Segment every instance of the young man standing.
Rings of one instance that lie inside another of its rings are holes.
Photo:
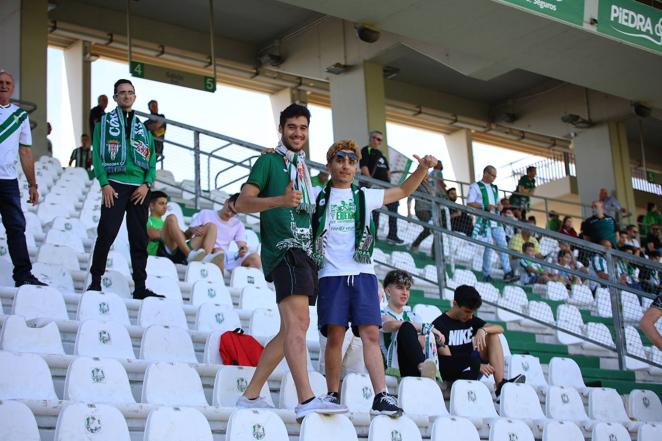
[[[72,151],[68,165],[70,168],[75,163],[74,167],[80,167],[89,170],[92,168],[92,153],[90,140],[88,134],[81,134],[81,145]]]
[[[108,252],[116,237],[125,215],[129,242],[135,288],[133,294],[133,299],[143,299],[149,296],[164,297],[154,293],[145,287],[148,242],[147,225],[150,186],[154,181],[156,172],[154,148],[152,137],[143,124],[135,115],[132,107],[136,99],[135,90],[131,82],[125,79],[120,79],[115,83],[113,98],[118,106],[111,112],[102,116],[94,131],[93,142],[93,159],[94,173],[101,186],[103,203],[101,207],[101,215],[97,230],[98,236],[95,244],[90,272],[92,279],[88,290],[101,291],[101,278],[105,271]]]
[[[437,160],[433,156],[417,157],[419,165],[412,175],[398,187],[383,189],[360,188],[353,184],[361,155],[357,144],[350,140],[335,142],[327,152],[327,167],[331,176],[331,180],[317,198],[313,220],[314,242],[314,257],[320,269],[319,276],[318,323],[321,334],[327,337],[325,356],[326,377],[328,389],[327,401],[338,402],[341,364],[341,349],[347,327],[351,323],[354,334],[361,337],[365,363],[376,395],[370,414],[400,415],[403,411],[397,405],[397,399],[387,394],[380,342],[379,329],[382,325],[378,293],[378,284],[371,258],[375,240],[376,231],[372,215],[373,210],[407,197],[419,186],[430,168],[436,166]]]
[[[315,305],[317,293],[317,272],[315,264],[311,257],[312,245],[311,216],[314,208],[313,191],[303,149],[307,139],[310,114],[307,108],[293,103],[281,112],[279,124],[281,139],[275,151],[261,155],[255,163],[234,207],[237,212],[250,213],[261,212],[260,227],[262,242],[263,270],[267,280],[274,282],[281,321],[279,333],[267,344],[251,381],[243,394],[237,401],[237,407],[271,407],[259,394],[268,377],[285,355],[295,384],[299,403],[295,408],[296,418],[301,419],[311,412],[327,413],[342,413],[347,411],[346,407],[323,400],[315,396],[310,385],[307,368],[306,332],[309,326],[309,305]]]

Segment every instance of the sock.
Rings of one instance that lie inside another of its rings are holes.
[[[312,397],[302,402],[301,404],[304,405],[309,403],[315,399],[315,396]]]
[[[260,396],[254,398],[250,398],[246,397],[249,401],[254,401],[258,399],[259,397]]]

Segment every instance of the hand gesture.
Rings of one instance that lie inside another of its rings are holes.
[[[483,376],[488,376],[493,375],[495,371],[494,367],[489,364],[481,364],[480,369],[481,374],[485,375]]]
[[[476,331],[476,335],[473,338],[473,345],[474,349],[478,351],[482,351],[486,346],[486,338],[487,332],[482,328],[481,328]]]
[[[28,190],[29,194],[29,197],[28,202],[32,204],[33,205],[37,204],[37,203],[39,199],[39,194],[37,188],[35,187],[30,186]]]
[[[110,208],[114,206],[114,199],[118,198],[118,194],[115,190],[111,185],[107,184],[102,187],[102,196],[104,205],[106,208]]]
[[[145,199],[149,189],[148,189],[147,185],[143,184],[133,191],[130,198],[134,205],[141,205]]]
[[[445,344],[445,338],[443,334],[437,329],[433,327],[432,332],[435,338],[437,347],[438,346],[444,346]]]
[[[427,155],[423,157],[422,158],[417,155],[414,155],[414,157],[419,163],[419,167],[422,167],[426,169],[426,170],[435,166],[438,162],[437,158],[436,158],[432,155]]]
[[[294,208],[298,206],[302,198],[302,192],[294,189],[293,183],[291,180],[286,188],[284,193],[281,198],[282,198],[282,202],[281,206],[288,208]]]
[[[239,257],[243,257],[247,255],[248,251],[248,247],[246,243],[242,242],[237,242],[238,248],[238,255]]]

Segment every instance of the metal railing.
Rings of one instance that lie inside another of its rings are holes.
[[[527,158],[511,163],[506,166],[510,168],[511,172],[510,176],[514,178],[515,182],[521,177],[525,175],[527,168],[532,166],[536,168],[537,173],[536,178],[536,184],[540,185],[555,181],[568,176],[576,176],[576,167],[574,154],[567,152],[551,152],[544,159],[533,161]]]
[[[661,184],[649,181],[649,177],[643,169],[639,167],[632,166],[631,168],[632,184],[634,189],[637,190],[662,196],[662,186]]]

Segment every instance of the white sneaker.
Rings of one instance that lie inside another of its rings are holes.
[[[274,406],[269,403],[264,397],[259,397],[253,400],[249,399],[243,395],[242,395],[237,399],[236,406],[240,408],[274,408]]]
[[[220,266],[224,264],[224,252],[225,251],[222,250],[206,255],[203,261],[207,263],[211,263],[216,265],[220,267]]]
[[[345,405],[337,404],[319,397],[315,397],[313,400],[305,404],[298,404],[295,408],[295,412],[297,421],[301,422],[305,416],[311,413],[328,414],[336,414],[348,412],[348,408]]]
[[[191,250],[188,255],[187,258],[187,262],[190,263],[196,261],[201,261],[207,256],[207,252],[203,249],[198,249],[196,250]]]

